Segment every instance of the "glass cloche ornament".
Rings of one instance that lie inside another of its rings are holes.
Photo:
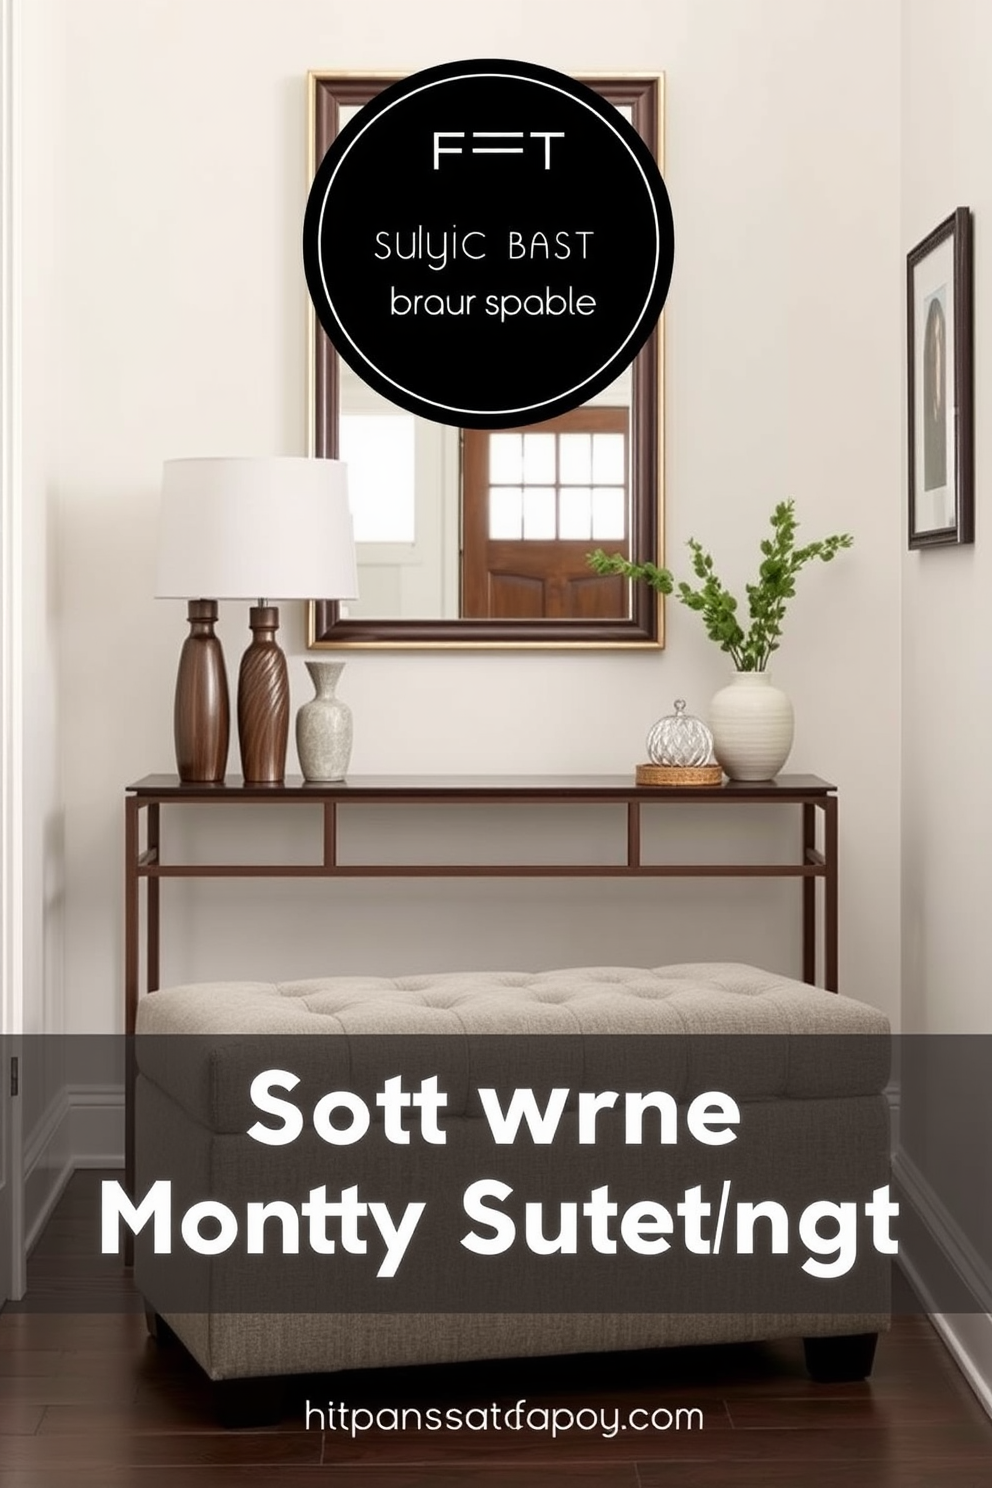
[[[647,737],[647,748],[649,759],[654,765],[676,767],[696,767],[713,763],[713,735],[699,718],[686,713],[686,701],[678,698],[674,704],[674,713],[661,718],[651,729]]]

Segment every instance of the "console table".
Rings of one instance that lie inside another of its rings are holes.
[[[185,784],[170,775],[150,775],[127,787],[125,813],[125,1032],[133,1034],[141,986],[139,885],[146,881],[146,992],[158,989],[160,966],[160,882],[165,878],[276,877],[304,878],[497,877],[794,877],[802,880],[802,978],[816,982],[817,942],[816,880],[824,881],[823,987],[837,991],[837,800],[835,787],[815,776],[784,775],[766,783],[729,782],[715,787],[637,787],[628,776],[356,777],[336,784],[309,784],[291,777],[284,784],[249,786],[236,777],[219,784]],[[613,865],[578,863],[532,864],[354,864],[338,860],[338,817],[350,804],[487,805],[551,802],[579,808],[587,804],[618,804],[626,807],[626,861]],[[161,810],[207,803],[230,806],[290,803],[322,813],[323,849],[319,863],[169,864],[162,851]],[[795,861],[784,863],[656,864],[641,861],[640,836],[642,806],[663,808],[674,801],[713,808],[745,804],[786,806],[799,814],[798,852]],[[817,847],[817,813],[823,814],[821,846]],[[140,826],[145,816],[144,846]]]
[[[273,878],[526,877],[743,877],[796,878],[802,881],[802,977],[806,982],[816,982],[817,919],[816,880],[824,882],[823,986],[837,991],[838,888],[836,787],[814,776],[784,775],[766,783],[729,782],[713,787],[637,787],[628,776],[450,777],[356,777],[336,784],[309,784],[291,777],[281,785],[245,785],[238,777],[220,784],[183,784],[173,775],[150,775],[127,787],[125,805],[125,1032],[133,1035],[141,989],[141,923],[139,886],[146,883],[145,992],[158,990],[160,972],[160,881],[167,878],[269,877]],[[486,805],[551,802],[577,807],[607,803],[626,807],[626,861],[614,865],[573,863],[539,864],[352,864],[338,860],[338,819],[350,804]],[[322,813],[322,853],[319,863],[178,864],[166,862],[162,849],[162,809],[209,804],[229,805],[292,804]],[[641,862],[641,807],[664,807],[674,801],[710,807],[747,804],[784,806],[799,814],[798,854],[788,863],[653,864]],[[126,1184],[133,1193],[134,1154],[133,1047],[129,1041],[126,1114]],[[817,813],[822,814],[821,846],[817,847]],[[127,1265],[133,1254],[130,1234],[124,1251]],[[142,847],[141,816],[146,820]]]

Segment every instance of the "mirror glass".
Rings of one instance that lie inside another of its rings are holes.
[[[583,406],[546,422],[517,430],[459,430],[414,416],[385,400],[336,355],[312,311],[312,453],[346,460],[358,555],[360,599],[344,605],[320,600],[311,605],[310,645],[660,645],[662,615],[657,597],[617,577],[596,575],[585,559],[594,547],[661,562],[662,447],[660,325],[622,377]],[[315,74],[311,76],[311,175],[336,133],[391,79]],[[660,78],[586,80],[620,109],[660,157]]]

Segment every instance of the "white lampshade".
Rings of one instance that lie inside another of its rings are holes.
[[[352,521],[347,498],[346,466],[339,461],[299,457],[215,458],[167,460],[163,466],[157,598],[258,599],[356,599],[358,591]]]

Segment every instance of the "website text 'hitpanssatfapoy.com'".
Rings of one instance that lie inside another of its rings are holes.
[[[530,1407],[525,1399],[505,1408],[495,1403],[486,1406],[462,1408],[416,1407],[380,1407],[375,1410],[329,1401],[323,1406],[312,1405],[308,1398],[305,1408],[305,1428],[345,1434],[353,1438],[372,1429],[382,1432],[414,1430],[457,1432],[525,1431],[556,1436],[574,1430],[592,1432],[610,1440],[624,1431],[702,1430],[703,1412],[699,1407],[639,1407],[624,1411],[614,1408],[583,1407],[575,1410],[563,1407]]]

